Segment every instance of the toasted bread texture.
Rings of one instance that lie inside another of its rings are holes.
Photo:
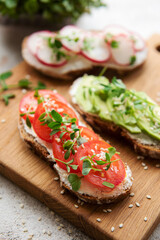
[[[116,202],[124,198],[129,194],[132,185],[133,177],[132,179],[132,174],[130,168],[125,163],[126,175],[124,181],[118,186],[118,190],[117,188],[110,193],[101,192],[99,189],[94,188],[93,191],[93,195],[91,190],[90,192],[89,190],[89,194],[81,189],[79,189],[81,190],[76,192],[72,190],[71,186],[68,180],[68,173],[65,171],[60,169],[56,163],[54,161],[53,157],[47,149],[48,148],[44,146],[38,141],[37,141],[36,137],[27,131],[26,132],[27,126],[25,125],[25,121],[23,121],[20,117],[19,122],[19,126],[20,136],[29,147],[32,150],[47,162],[48,162],[51,167],[54,168],[58,175],[59,175],[60,181],[61,186],[62,186],[67,189],[73,194],[77,196],[80,199],[86,202],[98,204],[109,203]]]

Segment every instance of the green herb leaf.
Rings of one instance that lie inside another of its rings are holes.
[[[124,83],[120,80],[119,80],[115,77],[113,77],[112,81],[112,85],[113,84],[117,87],[122,89],[126,89],[126,87]]]
[[[30,120],[28,116],[26,116],[26,125],[30,128],[31,128],[31,124]]]
[[[111,43],[111,47],[114,48],[118,48],[119,46],[119,42],[114,40],[112,40]]]
[[[67,150],[64,156],[65,160],[67,160],[69,158],[71,150]]]
[[[71,173],[68,177],[68,181],[69,181],[72,187],[73,192],[74,191],[78,191],[79,190],[81,185],[81,181],[80,177],[77,177],[79,176],[73,173]]]
[[[59,132],[60,130],[61,129],[56,129],[52,131],[51,132],[50,134],[51,136]]]
[[[1,74],[0,75],[0,80],[5,80],[11,76],[12,74],[12,72],[10,71],[6,71],[8,72],[5,72]]]
[[[130,65],[133,65],[134,64],[136,60],[136,56],[131,56],[130,61]]]
[[[103,165],[106,164],[106,161],[98,160],[95,162],[99,165]]]
[[[6,95],[2,95],[2,98],[5,103],[5,105],[8,105],[9,104],[9,100],[10,98],[14,98],[16,96],[13,94],[4,94]]]
[[[62,132],[60,135],[60,139],[62,139],[62,138],[66,132]]]
[[[61,125],[60,123],[56,122],[50,122],[48,125],[49,128],[54,129],[60,129]]]
[[[62,117],[59,113],[54,110],[52,110],[51,113],[50,113],[54,120],[58,122],[62,123]]]
[[[27,79],[22,79],[18,81],[18,86],[22,88],[29,88],[29,87],[31,84],[31,82]]]
[[[68,174],[70,172],[70,168],[67,164],[66,166]]]
[[[70,134],[70,138],[73,140],[75,137],[75,132],[74,132]]]
[[[70,140],[66,141],[63,145],[63,148],[69,150],[70,148],[73,144],[74,143]]]
[[[35,99],[36,98],[40,97],[38,90],[39,89],[36,89],[34,95]]]
[[[46,85],[42,82],[38,81],[38,83],[36,87],[33,89],[37,90],[46,89]]]
[[[89,173],[92,168],[91,163],[89,160],[85,159],[84,161],[83,159],[83,168],[82,166],[83,170],[82,168],[82,174],[84,175],[88,175]]]
[[[114,188],[115,185],[111,183],[104,181],[102,184],[107,187],[112,188]]]
[[[77,170],[78,169],[78,165],[70,165],[70,166],[73,170]]]
[[[40,120],[44,119],[45,115],[46,117],[46,112],[42,113],[38,119]]]
[[[26,113],[21,113],[20,116],[22,117],[26,115]]]

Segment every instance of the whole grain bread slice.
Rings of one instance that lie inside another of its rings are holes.
[[[129,193],[132,185],[133,179],[132,175],[131,177],[131,172],[127,164],[125,164],[125,169],[130,171],[130,175],[128,177],[130,184],[128,184],[127,180],[125,180],[121,183],[123,188],[122,189],[121,193],[118,195],[116,194],[110,195],[106,197],[98,197],[98,198],[94,196],[73,191],[71,187],[66,184],[61,177],[61,175],[58,170],[57,172],[56,164],[50,154],[46,147],[42,146],[36,139],[33,135],[28,133],[25,128],[24,121],[23,122],[21,118],[19,118],[19,129],[20,135],[23,140],[32,151],[38,155],[48,163],[57,173],[59,175],[60,181],[61,186],[62,186],[68,190],[73,194],[75,195],[80,199],[86,202],[96,204],[110,203],[119,201],[125,198]]]
[[[23,58],[27,64],[44,74],[51,77],[58,79],[70,81],[72,80],[72,81],[78,77],[83,75],[85,73],[95,73],[100,71],[99,67],[103,67],[102,68],[105,66],[98,65],[92,64],[94,65],[90,65],[90,67],[86,66],[86,67],[82,69],[78,69],[70,71],[64,74],[63,75],[60,66],[59,68],[59,72],[57,73],[53,70],[56,68],[48,67],[47,67],[41,63],[36,60],[35,56],[30,56],[32,55],[28,49],[27,46],[27,41],[28,37],[25,37],[22,42],[22,54]],[[124,66],[118,66],[114,64],[114,62],[107,65],[108,69],[115,70],[119,75],[123,75],[133,70],[133,69],[141,67],[144,63],[144,60],[141,64],[140,62],[137,66],[128,66],[127,68]]]
[[[142,144],[138,139],[132,138],[128,131],[125,129],[109,121],[103,120],[98,116],[91,113],[86,112],[82,110],[78,104],[74,103],[73,104],[75,108],[91,126],[99,131],[104,131],[109,132],[117,136],[121,136],[125,138],[134,148],[134,149],[137,153],[147,157],[155,158],[156,159],[160,159],[160,144],[158,145],[152,145]]]

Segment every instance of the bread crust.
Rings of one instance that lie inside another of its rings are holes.
[[[56,168],[54,168],[55,163],[51,157],[50,158],[50,154],[45,147],[44,147],[39,143],[36,140],[35,142],[35,137],[30,134],[26,132],[23,122],[21,118],[19,118],[19,126],[20,136],[31,150],[38,155],[43,159],[56,171],[60,178],[60,175]],[[108,198],[104,197],[100,198],[96,198],[96,197],[85,194],[81,194],[70,189],[63,181],[60,181],[61,186],[62,186],[68,190],[73,194],[75,195],[80,199],[86,202],[96,204],[100,204],[117,202],[123,199],[129,194],[131,187],[126,188],[121,194],[115,197],[116,196],[109,196]],[[127,169],[127,165],[125,165],[126,170]],[[133,180],[131,176],[131,181]]]
[[[78,104],[73,104],[76,109],[84,118],[91,126],[99,131],[103,131],[110,132],[116,135],[116,136],[118,135],[124,137],[134,148],[134,149],[137,153],[147,157],[149,156],[149,157],[157,159],[160,159],[160,149],[157,145],[157,147],[149,145],[143,144],[139,142],[135,139],[131,138],[131,136],[129,135],[127,130],[118,126],[112,122],[105,120],[101,120],[99,116],[94,115],[90,113],[85,112],[80,108]]]

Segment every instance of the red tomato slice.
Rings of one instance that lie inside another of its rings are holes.
[[[88,181],[97,187],[98,187],[106,191],[106,192],[110,192],[125,179],[125,168],[124,163],[123,163],[118,154],[116,154],[112,157],[111,161],[113,161],[117,159],[120,159],[120,160],[117,161],[112,163],[110,167],[107,171],[103,169],[107,166],[107,164],[101,165],[96,164],[95,167],[101,170],[100,172],[98,171],[91,170],[88,175],[83,176],[88,180]],[[87,156],[92,157],[90,156],[96,155],[93,157],[93,161],[95,164],[97,160],[105,160],[105,152],[108,152],[108,148],[112,146],[103,141],[99,141],[95,140],[97,141],[90,141],[83,144],[83,148],[81,145],[79,148],[76,156],[76,160],[78,164],[81,171],[82,173],[83,164],[83,160],[81,160],[82,157]],[[114,188],[110,188],[103,185],[102,183],[105,182],[105,181],[114,184]]]
[[[34,97],[35,90],[34,92],[31,92],[24,96],[21,101],[19,107],[19,111],[21,114],[24,113],[31,112],[35,112],[36,109],[38,105],[37,99],[38,98]],[[51,98],[51,99],[60,101],[64,103],[67,103],[65,99],[60,95],[56,92],[49,90],[38,90],[39,95],[43,97],[44,97],[45,100]],[[30,120],[31,123],[33,123],[34,114],[29,114],[28,116]],[[23,118],[26,119],[26,115],[24,115]]]
[[[74,145],[75,154],[74,155],[71,151],[70,156],[66,161],[64,157],[65,153],[68,150],[64,150],[63,145],[65,141],[70,140],[71,140],[69,133],[65,133],[62,138],[61,140],[60,137],[61,132],[59,132],[53,135],[52,143],[52,146],[54,157],[60,160],[65,162],[69,162],[70,160],[74,159],[73,165],[77,165],[77,161],[75,161],[76,157],[76,153],[78,149],[79,146],[77,145],[77,141]],[[99,138],[94,132],[86,127],[82,126],[78,126],[79,129],[81,129],[81,137],[85,138],[87,141],[94,140],[98,140]],[[66,165],[63,163],[59,161],[56,161],[59,167],[67,171]],[[77,170],[70,168],[70,172],[72,173],[76,173],[80,172],[80,170],[78,166]],[[69,128],[68,130],[70,130]]]
[[[42,116],[40,115],[46,111],[45,109],[46,107],[48,111],[52,111],[53,109],[58,112],[61,116],[65,116],[63,115],[64,113],[66,114],[71,118],[76,118],[77,120],[76,124],[77,123],[78,123],[77,115],[76,115],[75,111],[66,104],[62,102],[58,101],[51,101],[51,99],[47,102],[40,103],[37,108],[35,112],[35,115],[33,121],[33,126],[34,130],[36,133],[41,139],[46,141],[50,143],[52,142],[52,137],[50,134],[52,130],[46,125],[42,126],[42,122],[39,121],[39,117]]]
[[[99,140],[99,136],[96,134],[90,129],[86,127],[82,126],[78,126],[79,129],[81,129],[81,136],[85,138],[87,141],[95,140]]]

